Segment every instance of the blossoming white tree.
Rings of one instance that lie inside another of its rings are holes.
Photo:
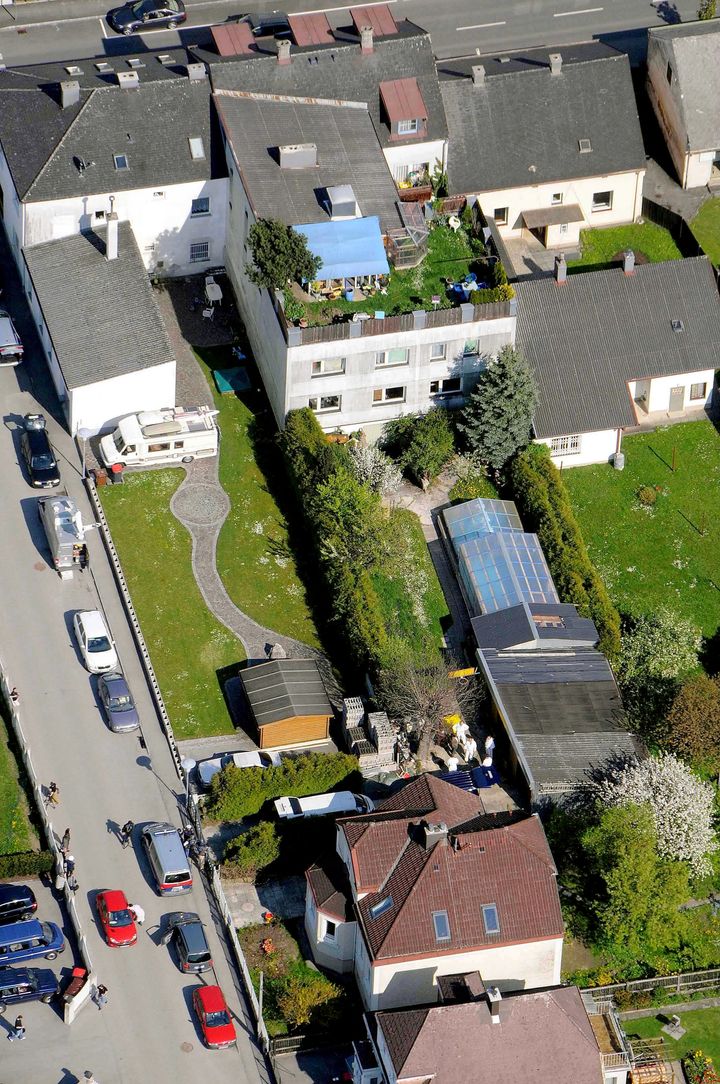
[[[370,489],[382,496],[389,496],[397,491],[402,481],[402,472],[392,459],[375,445],[364,446],[358,443],[349,446],[349,453],[353,471],[358,481],[368,485]]]

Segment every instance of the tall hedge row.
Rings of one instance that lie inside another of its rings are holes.
[[[525,527],[537,534],[561,600],[575,605],[582,616],[591,618],[597,627],[600,648],[613,666],[618,662],[621,646],[619,613],[611,601],[603,582],[591,561],[580,529],[571,507],[567,491],[560,473],[552,461],[545,445],[531,445],[512,462],[509,478],[513,497],[518,507]]]

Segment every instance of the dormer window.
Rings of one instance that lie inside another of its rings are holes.
[[[415,134],[418,132],[419,122],[416,118],[411,120],[399,120],[397,126],[398,135],[406,135]]]
[[[412,136],[426,136],[428,113],[416,78],[382,81],[379,87],[385,122],[389,126],[391,139],[400,139]]]

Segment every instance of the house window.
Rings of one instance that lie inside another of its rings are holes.
[[[609,190],[593,193],[592,210],[595,211],[612,209],[613,197],[613,192]]]
[[[373,404],[379,404],[385,402],[399,402],[404,401],[406,388],[398,385],[397,387],[379,388],[373,390]]]
[[[127,155],[123,154],[113,155],[115,169],[120,171],[129,169],[129,163]]]
[[[551,440],[551,455],[570,454],[579,454],[581,447],[581,439],[580,435],[571,435],[567,436],[557,437]]]
[[[106,216],[105,210],[94,211],[94,217],[95,221],[104,221]]]
[[[378,352],[375,358],[375,367],[386,367],[409,364],[409,350],[406,348],[395,348],[386,351]]]
[[[462,389],[462,382],[460,377],[454,377],[441,380],[435,380],[430,382],[430,395],[440,395],[456,393],[461,393]]]
[[[190,249],[190,262],[208,262],[210,257],[209,254],[209,241],[191,242]]]
[[[341,411],[341,395],[329,395],[327,396],[318,396],[309,398],[308,403],[309,408],[316,413],[331,412]]]
[[[561,205],[563,202],[563,192],[556,192],[551,195],[551,205]]]
[[[333,942],[336,940],[337,924],[329,919],[324,919],[324,931],[323,940]]]
[[[566,223],[561,223],[559,227],[559,233],[562,235],[567,233],[568,231],[568,224]]]
[[[432,343],[430,350],[430,360],[443,360],[446,356],[446,343]]]
[[[493,215],[496,225],[507,225],[508,221],[509,209],[508,207],[495,208]]]
[[[673,71],[672,65],[669,61],[666,70],[666,78],[669,85],[672,85],[674,72]]]
[[[312,376],[316,376],[336,374],[341,374],[345,372],[346,364],[346,360],[343,356],[339,358],[329,358],[312,361],[311,371]]]
[[[476,356],[479,354],[479,339],[471,339],[465,341],[463,349],[463,357]]]
[[[201,137],[190,137],[188,142],[189,142],[191,157],[195,160],[200,160],[205,158],[205,153],[203,141]]]
[[[191,207],[191,215],[194,216],[210,215],[210,197],[199,197],[192,200]]]
[[[439,941],[446,941],[451,939],[451,935],[447,911],[432,912],[432,916],[436,940]]]
[[[410,120],[398,120],[397,131],[399,135],[413,134],[418,132],[419,123],[417,119]]]
[[[482,906],[483,920],[486,934],[496,934],[500,932],[500,926],[497,908],[495,904]]]
[[[707,383],[696,383],[691,385],[690,390],[690,400],[704,400],[706,396]]]
[[[164,199],[165,197],[165,193],[166,192],[158,190],[160,191],[154,191],[153,194],[153,198],[156,199]]]

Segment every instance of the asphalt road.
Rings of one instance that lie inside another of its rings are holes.
[[[265,1066],[252,1041],[245,1013],[199,874],[191,894],[163,900],[154,893],[140,848],[123,850],[109,829],[130,818],[138,825],[154,819],[179,823],[178,798],[183,792],[156,715],[99,534],[90,534],[91,571],[64,583],[50,568],[35,505],[37,496],[25,480],[18,456],[18,423],[26,412],[40,409],[47,415],[65,486],[81,506],[85,521],[93,520],[81,482],[78,458],[69,436],[48,412],[58,407],[50,391],[45,367],[33,349],[23,366],[0,370],[0,396],[3,424],[0,428],[0,470],[3,480],[3,506],[0,536],[0,591],[4,617],[0,648],[10,679],[20,692],[20,708],[36,771],[43,782],[57,781],[62,798],[53,818],[57,837],[70,827],[80,889],[75,895],[94,969],[109,991],[109,1003],[101,1012],[90,1002],[70,1028],[48,1006],[30,1005],[25,1013],[28,1035],[23,1043],[2,1043],[0,1079],[15,1084],[45,1084],[76,1081],[88,1067],[102,1084],[196,1084],[200,1081],[257,1084],[266,1079]],[[147,749],[142,749],[136,734],[115,735],[105,726],[95,695],[96,680],[82,668],[69,624],[74,610],[97,607],[96,586],[138,705]],[[190,978],[178,970],[168,948],[157,944],[157,927],[164,914],[179,909],[199,911],[207,926],[217,974]],[[202,980],[221,984],[234,1015],[239,1038],[238,1048],[212,1052],[204,1048],[191,1011],[190,990]],[[94,897],[103,888],[123,888],[131,902],[140,902],[147,916],[136,945],[123,950],[108,948],[95,921]],[[58,972],[73,965],[69,949],[51,965]],[[21,307],[16,293],[2,296],[16,316]],[[21,332],[27,346],[36,342],[21,313]],[[38,917],[55,917],[41,897]]]
[[[644,49],[645,28],[679,18],[685,21],[696,17],[697,0],[566,0],[389,0],[396,17],[410,18],[431,33],[436,56],[440,58],[507,51],[541,45],[559,45],[600,37],[638,57]],[[208,26],[235,18],[248,8],[241,0],[185,0],[189,13],[188,23],[176,31],[158,30],[125,39],[112,33],[103,17],[109,5],[98,0],[49,0],[3,7],[0,0],[0,52],[6,65],[19,65],[51,60],[68,60],[100,55],[134,54],[145,49],[192,43],[201,44],[209,40]],[[289,12],[328,11],[336,20],[344,9],[333,0],[255,0],[255,10],[272,10],[280,5]]]

